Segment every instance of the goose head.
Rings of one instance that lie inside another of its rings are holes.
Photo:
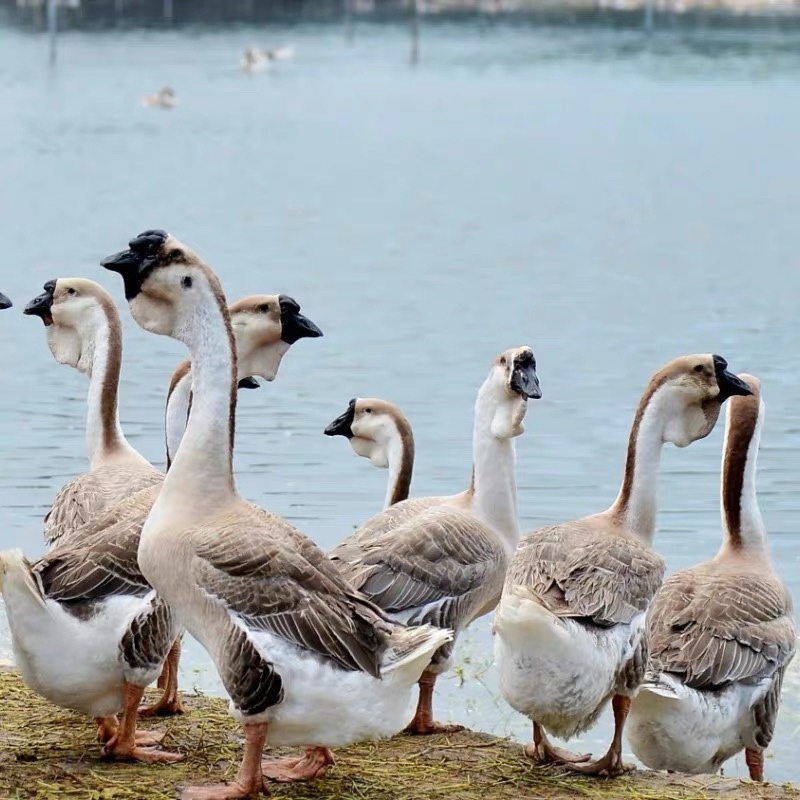
[[[283,294],[271,295],[248,295],[230,306],[232,328],[236,339],[239,375],[243,376],[239,385],[244,388],[257,388],[258,384],[253,380],[253,376],[259,376],[270,382],[276,377],[282,359],[291,346],[302,338],[315,338],[323,335],[320,328],[300,312],[300,306],[292,297]]]
[[[13,305],[12,301],[4,294],[0,292],[0,310],[4,310],[12,307]]]
[[[732,396],[746,396],[751,394],[751,390],[746,382],[728,370],[728,362],[717,354],[697,354],[678,357],[664,366],[653,376],[640,404],[638,416],[642,416],[648,407],[652,405],[662,420],[663,430],[662,439],[679,447],[684,447],[709,435],[716,423],[723,403]]]
[[[349,403],[347,410],[331,422],[324,430],[326,436],[343,436],[348,439],[354,452],[358,455],[369,459],[374,466],[381,468],[389,468],[390,451],[399,445],[412,449],[412,459],[414,443],[410,425],[406,417],[396,405],[378,398],[353,398]]]
[[[532,349],[528,345],[509,349],[499,354],[494,360],[488,376],[479,393],[478,405],[486,405],[492,409],[491,434],[498,439],[507,440],[524,433],[523,423],[529,399],[538,399],[542,396],[536,369],[536,360]]]
[[[106,258],[100,263],[103,267],[119,273],[123,279],[125,295],[133,318],[141,327],[149,332],[169,336],[190,345],[196,337],[203,337],[206,332],[202,319],[198,315],[205,309],[216,306],[222,309],[225,316],[229,314],[219,279],[196,253],[165,231],[153,228],[140,234],[129,242],[129,248]]]
[[[83,278],[58,278],[46,282],[43,287],[44,291],[25,306],[23,314],[39,317],[44,323],[49,348],[56,361],[77,369],[86,374],[91,374],[97,337],[100,330],[105,330],[108,336],[120,337],[118,313],[110,294],[96,282]]]

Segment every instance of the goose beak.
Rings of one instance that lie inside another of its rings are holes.
[[[4,294],[0,293],[0,310],[4,310],[12,307],[13,305],[12,301]]]
[[[513,370],[510,382],[510,388],[514,391],[523,396],[530,399],[540,399],[542,395],[538,377],[535,368],[535,360],[533,355],[530,351],[526,351],[515,357]]]
[[[256,379],[252,376],[248,376],[239,380],[238,385],[238,389],[256,389],[260,388],[260,385]]]
[[[314,323],[301,313],[299,304],[291,296],[280,294],[279,301],[281,312],[281,320],[282,330],[281,339],[288,344],[293,344],[301,338],[315,338],[323,336],[322,330]]]
[[[346,411],[331,422],[324,430],[324,434],[328,436],[334,436],[339,435],[344,436],[348,439],[352,439],[354,435],[352,429],[352,424],[354,420],[356,400],[354,397],[350,402]]]
[[[724,358],[718,355],[713,355],[713,359],[716,377],[719,388],[719,393],[716,399],[721,403],[733,396],[744,396],[751,395],[752,391],[746,382],[728,370],[728,363]]]
[[[23,310],[23,314],[28,315],[37,316],[41,318],[45,326],[53,325],[53,320],[51,310],[54,298],[54,293],[57,281],[53,280],[47,282],[44,286],[44,292],[33,299],[27,304]]]
[[[100,262],[102,267],[118,273],[123,277],[126,299],[130,301],[138,294],[144,281],[156,262],[162,247],[170,235],[165,231],[157,229],[151,229],[140,234],[129,242],[129,248],[107,257]]]

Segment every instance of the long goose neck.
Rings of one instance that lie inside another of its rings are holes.
[[[669,396],[656,387],[643,395],[636,412],[629,437],[624,476],[617,498],[610,510],[623,528],[651,544],[655,533],[657,510],[657,480],[664,440],[665,419],[669,411]]]
[[[92,468],[100,466],[105,460],[126,450],[135,453],[122,432],[118,414],[118,401],[122,354],[122,337],[121,324],[116,309],[105,309],[97,315],[98,319],[92,339],[88,343],[87,351],[80,360],[89,362],[90,382],[87,403],[86,441],[88,457]]]
[[[485,383],[478,395],[476,403],[473,436],[473,472],[470,490],[473,510],[476,516],[495,530],[510,550],[515,549],[519,539],[519,529],[517,515],[517,496],[515,472],[515,450],[513,438],[499,438],[492,434],[492,423],[496,409],[489,389]]]
[[[232,457],[235,422],[237,370],[235,349],[228,310],[223,297],[207,285],[208,298],[198,306],[182,337],[189,349],[192,367],[191,378],[192,400],[188,423],[167,475],[161,494],[167,501],[173,497],[182,506],[188,506],[187,500],[204,510],[224,503],[236,495],[232,469]]]
[[[737,551],[759,551],[767,549],[766,533],[757,498],[756,487],[757,456],[760,442],[762,422],[758,398],[747,398],[731,400],[726,429],[722,461],[721,503],[725,537],[722,548]]]
[[[397,434],[390,439],[387,447],[389,467],[389,476],[385,501],[386,508],[409,498],[415,454],[414,440],[409,426],[396,422]]]
[[[176,455],[187,425],[190,408],[192,383],[190,362],[187,358],[174,372],[168,389],[165,412],[165,430],[166,464],[169,470]]]

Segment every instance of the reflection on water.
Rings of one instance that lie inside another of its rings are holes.
[[[381,507],[386,477],[321,431],[353,395],[381,395],[403,406],[417,437],[416,495],[457,492],[469,481],[472,403],[493,355],[508,347],[530,342],[536,350],[544,398],[530,407],[526,433],[518,442],[519,506],[523,529],[600,510],[615,497],[632,410],[651,371],[678,352],[717,352],[763,379],[767,413],[759,476],[761,500],[778,569],[800,594],[797,467],[800,448],[797,377],[800,363],[796,305],[800,283],[796,252],[800,118],[798,36],[780,33],[655,36],[647,45],[632,31],[437,27],[424,30],[421,66],[408,70],[404,29],[363,27],[350,49],[335,28],[278,30],[263,45],[290,40],[297,57],[269,74],[248,77],[238,72],[238,55],[265,31],[63,35],[57,74],[44,71],[44,40],[6,32],[0,54],[0,104],[13,111],[0,127],[1,215],[4,222],[2,289],[18,307],[0,316],[2,547],[20,546],[32,557],[41,552],[41,517],[61,483],[84,468],[85,378],[51,361],[40,323],[18,312],[48,278],[79,274],[100,280],[122,301],[119,283],[96,264],[141,229],[164,226],[198,249],[218,270],[231,299],[254,292],[290,292],[325,332],[325,339],[300,342],[285,360],[277,383],[242,394],[236,460],[239,488],[248,497],[290,518],[327,549]],[[719,543],[718,480],[722,427],[689,449],[664,453],[658,545],[673,570],[713,555]],[[132,442],[157,463],[163,462],[162,405],[170,372],[184,354],[176,343],[138,330],[126,311],[122,419]],[[460,671],[442,682],[440,708],[475,726],[527,736],[527,725],[496,698],[488,618],[476,624],[459,648]],[[767,770],[773,779],[796,778],[794,733],[800,708],[798,670],[787,680],[785,706]],[[200,647],[188,646],[183,685],[220,689]],[[181,105],[172,111],[140,108],[137,98],[166,84],[175,85]],[[606,718],[585,740],[598,752],[611,734]],[[743,775],[742,758],[727,768]]]

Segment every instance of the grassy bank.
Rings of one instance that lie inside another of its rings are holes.
[[[465,732],[453,735],[424,738],[401,736],[379,744],[365,744],[337,751],[337,763],[327,777],[313,784],[273,785],[273,795],[301,800],[489,800],[605,798],[619,800],[678,800],[772,798],[800,799],[800,790],[792,787],[758,786],[732,778],[670,776],[642,771],[616,781],[590,780],[532,768],[518,744],[479,733]],[[29,691],[14,672],[0,670],[0,798],[50,800],[57,798],[80,798],[84,800],[161,800],[177,797],[176,786],[188,782],[208,782],[234,776],[241,751],[238,726],[228,717],[226,704],[218,699],[192,695],[185,699],[191,714],[175,720],[146,722],[142,726],[168,731],[163,746],[188,754],[185,763],[150,766],[102,762],[92,720],[55,708]]]

